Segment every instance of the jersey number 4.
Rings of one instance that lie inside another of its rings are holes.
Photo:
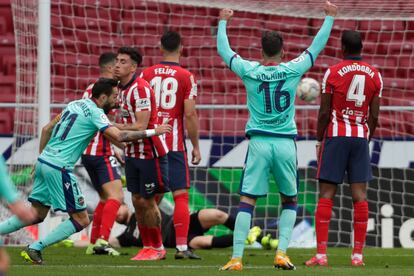
[[[158,76],[153,78],[150,82],[150,84],[154,91],[156,96],[156,101],[157,107],[160,107],[164,109],[171,109],[175,107],[176,101],[176,95],[178,87],[178,82],[175,78],[171,77],[165,78],[163,81],[162,77]]]
[[[259,85],[258,92],[259,94],[263,93],[265,105],[265,113],[272,113],[272,101],[274,104],[274,108],[278,113],[285,111],[290,105],[290,96],[289,92],[282,90],[281,90],[285,81],[280,81],[271,95],[270,90],[270,86],[269,82],[263,82],[263,83]],[[272,95],[273,97],[273,102],[272,99]]]
[[[347,95],[347,101],[354,101],[356,107],[361,107],[366,99],[366,96],[364,95],[365,85],[365,76],[363,75],[355,75],[353,78],[348,90]]]

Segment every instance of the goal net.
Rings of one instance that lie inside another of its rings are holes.
[[[80,98],[87,85],[98,77],[98,58],[101,53],[116,50],[121,46],[136,46],[144,56],[141,69],[162,61],[159,39],[165,30],[176,30],[182,34],[184,49],[180,64],[195,74],[198,84],[199,95],[197,99],[203,160],[201,165],[192,168],[191,210],[216,207],[235,216],[239,200],[238,191],[247,143],[243,132],[248,116],[245,90],[240,80],[223,63],[216,51],[216,36],[219,10],[225,7],[235,9],[235,15],[228,25],[228,34],[232,48],[245,59],[261,60],[260,39],[263,30],[276,30],[281,32],[284,38],[285,61],[293,59],[309,46],[323,21],[322,1],[246,1],[202,1],[198,0],[132,1],[87,0],[67,1],[51,1],[51,32],[52,36],[51,67],[51,94],[52,114],[59,112],[61,107],[56,105]],[[379,69],[384,79],[384,88],[379,126],[371,145],[372,162],[375,178],[370,184],[368,193],[370,220],[367,245],[382,247],[414,247],[412,237],[414,212],[410,204],[414,199],[414,89],[414,5],[409,1],[379,1],[339,1],[340,15],[336,20],[328,44],[306,76],[321,81],[327,68],[341,60],[340,35],[344,29],[355,29],[362,32],[364,40],[363,58]],[[318,102],[309,104],[296,99],[297,109],[296,118],[299,134],[297,143],[300,182],[298,216],[291,245],[305,247],[315,246],[313,218],[318,195],[314,151]],[[13,0],[13,8],[17,53],[17,94],[18,104],[36,103],[36,40],[36,7],[32,7],[33,11],[25,13],[21,6],[30,7],[30,1]],[[347,246],[352,245],[352,202],[348,184],[340,185],[335,201],[329,239],[330,245]],[[271,192],[267,197],[259,200],[254,215],[254,224],[262,227],[266,233],[276,236],[280,206],[279,194],[272,179]],[[35,137],[36,108],[16,108],[14,153],[19,152],[22,141],[26,142]],[[21,176],[29,162],[22,162],[18,165],[12,162],[11,173]],[[19,184],[27,194],[30,190],[31,180],[29,176]],[[218,227],[212,231],[223,234],[227,229]]]

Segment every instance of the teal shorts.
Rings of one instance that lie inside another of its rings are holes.
[[[86,209],[86,205],[84,197],[78,185],[76,177],[69,171],[61,168],[46,161],[39,158],[36,164],[33,188],[28,200],[32,202],[38,202],[47,207],[51,207],[56,211],[62,211],[70,213],[74,213],[82,211]]]
[[[248,150],[241,180],[240,189],[240,195],[256,198],[266,196],[269,190],[269,174],[272,173],[281,194],[288,197],[292,197],[297,195],[297,162],[296,147],[294,139],[288,138],[265,136],[252,136],[249,142]]]

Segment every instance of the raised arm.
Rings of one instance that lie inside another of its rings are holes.
[[[290,67],[295,70],[302,74],[303,74],[313,66],[316,59],[320,53],[324,48],[329,38],[330,34],[334,21],[334,17],[337,13],[337,7],[328,1],[326,1],[324,9],[326,16],[323,24],[317,34],[314,38],[311,44],[306,51],[302,53],[300,57],[290,62]]]
[[[218,30],[217,39],[217,49],[218,53],[229,68],[234,72],[240,77],[243,77],[244,73],[250,69],[253,65],[248,61],[243,59],[236,53],[231,49],[226,32],[227,23],[233,15],[233,11],[229,9],[224,9],[220,11]]]

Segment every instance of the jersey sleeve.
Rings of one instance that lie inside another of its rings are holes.
[[[103,111],[103,110],[99,108],[95,108],[91,113],[92,114],[91,118],[92,122],[99,130],[99,131],[104,132],[107,128],[111,126],[111,124],[107,116]]]
[[[240,56],[231,49],[226,32],[227,21],[223,20],[220,20],[218,28],[217,41],[217,47],[218,53],[229,68],[240,77],[242,78],[246,72],[253,68],[253,64],[250,62],[241,58]]]
[[[4,198],[8,203],[13,203],[18,200],[19,197],[17,191],[15,187],[12,183],[8,175],[6,170],[6,166],[3,158],[1,156],[0,159],[0,197]]]
[[[146,85],[142,86],[139,86],[133,89],[133,106],[135,106],[135,112],[147,111],[151,111],[151,88]]]
[[[293,60],[288,63],[288,67],[292,69],[302,75],[307,71],[313,66],[315,61],[319,54],[324,48],[329,38],[331,30],[333,25],[334,19],[332,16],[326,16],[323,24],[321,28],[316,35],[308,49],[303,52],[300,56]]]
[[[187,79],[185,89],[185,99],[195,100],[197,96],[197,84],[193,74],[190,74],[188,78]]]
[[[323,79],[322,84],[322,94],[333,94],[333,87],[330,80],[331,78],[331,69],[329,68],[326,72]]]

